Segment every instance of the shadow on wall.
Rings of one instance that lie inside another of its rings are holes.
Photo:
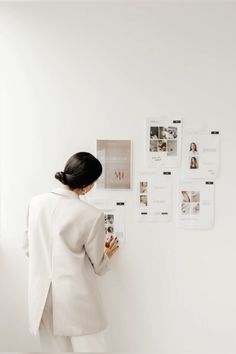
[[[20,351],[26,352],[33,351],[39,351],[39,345],[38,338],[30,335],[28,329],[27,306],[27,259],[24,253],[21,249],[9,249],[3,248],[0,244],[0,277],[1,281],[0,304],[0,352],[7,351],[7,352]]]

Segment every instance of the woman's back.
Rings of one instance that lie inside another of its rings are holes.
[[[34,197],[29,205],[28,226],[25,247],[30,256],[29,263],[29,304],[30,326],[32,334],[37,332],[50,286],[52,286],[53,304],[54,335],[81,335],[96,332],[105,328],[106,322],[100,297],[95,280],[95,273],[102,274],[108,269],[108,258],[104,253],[105,232],[104,215],[94,207],[80,200],[76,193],[63,187],[48,193]]]

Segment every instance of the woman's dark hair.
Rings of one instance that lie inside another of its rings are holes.
[[[65,166],[64,171],[58,172],[55,174],[55,178],[64,184],[69,186],[71,189],[82,188],[87,186],[91,184],[97,180],[100,176],[102,172],[102,166],[99,160],[91,154],[87,152],[79,152],[70,157]]]

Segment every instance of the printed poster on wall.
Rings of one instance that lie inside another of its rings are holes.
[[[171,172],[167,171],[160,173],[141,173],[138,180],[138,200],[137,200],[139,220],[142,221],[152,222],[153,221],[170,221],[171,217],[171,213],[172,205],[171,200],[172,194],[171,185],[172,179]]]
[[[103,168],[103,172],[101,176],[97,182],[97,189],[113,189],[117,190],[124,189],[131,189],[131,140],[97,140],[97,156],[102,164]]]
[[[121,200],[118,201],[101,199],[89,199],[89,203],[93,205],[100,210],[104,212],[105,230],[106,235],[107,239],[112,235],[118,238],[120,246],[124,243],[125,239],[125,223],[126,205],[125,201]]]
[[[178,209],[179,215],[179,223],[180,227],[188,229],[209,229],[213,228],[214,224],[214,181],[204,180],[182,180],[179,187]]]
[[[147,119],[146,124],[146,158],[148,167],[156,167],[161,165],[172,168],[180,166],[181,160],[182,127],[181,120],[155,119]]]
[[[219,170],[220,140],[219,135],[219,131],[211,131],[207,132],[186,132],[183,145],[184,174],[185,177],[190,178],[216,178],[218,174]]]

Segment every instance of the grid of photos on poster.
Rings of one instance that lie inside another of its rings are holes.
[[[148,205],[148,182],[146,181],[141,181],[140,184],[140,194],[139,196],[140,208],[145,210]]]
[[[182,131],[182,125],[181,120],[175,120],[165,119],[159,118],[161,119],[146,119],[146,158],[147,166],[155,168],[161,165],[166,167],[175,168],[180,166],[181,160],[181,153]]]
[[[168,127],[151,126],[150,129],[150,140],[149,151],[152,152],[159,152],[167,154],[167,156],[176,156],[177,154],[177,138],[178,136],[177,127],[168,126]]]
[[[194,141],[190,143],[189,152],[189,168],[192,169],[198,169],[199,167],[199,152],[198,154],[199,148],[199,144],[195,141]]]
[[[113,235],[115,234],[114,224],[115,218],[115,217],[114,213],[108,212],[104,212],[105,225],[105,229],[106,237],[108,238]]]
[[[181,191],[181,211],[182,215],[198,215],[200,212],[200,191]]]

